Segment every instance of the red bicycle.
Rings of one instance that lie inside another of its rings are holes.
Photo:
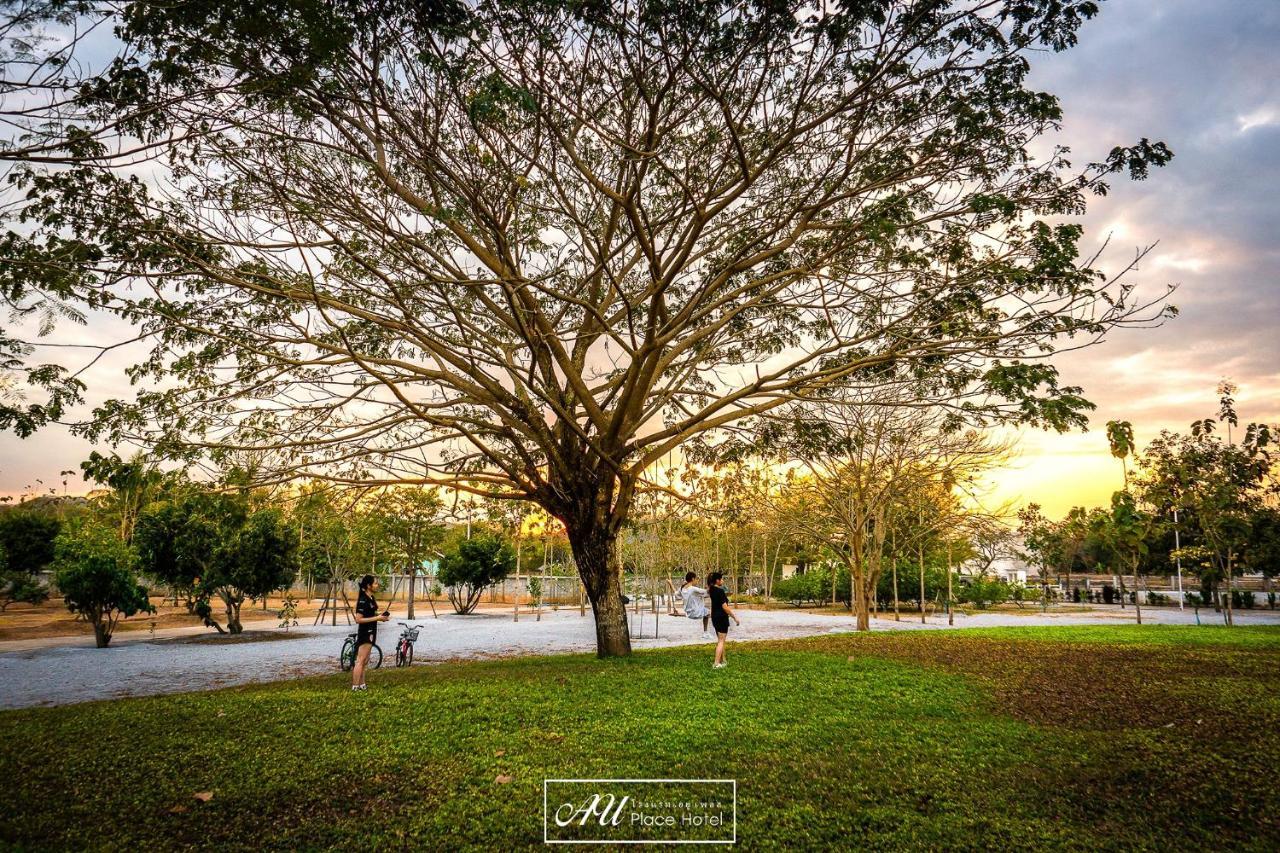
[[[409,666],[412,662],[414,646],[419,634],[421,626],[404,623],[396,623],[402,626],[402,631],[397,641],[395,649],[395,667],[401,667]]]

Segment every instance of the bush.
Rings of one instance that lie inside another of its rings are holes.
[[[817,588],[815,573],[807,572],[779,580],[773,585],[772,594],[776,600],[789,602],[794,605],[800,605],[807,602],[814,603],[820,600]]]
[[[976,579],[962,586],[958,592],[957,599],[963,603],[967,603],[981,609],[1007,602],[1010,598],[1012,591],[1009,583],[996,579],[989,580],[981,579]]]
[[[1256,602],[1254,591],[1234,589],[1231,592],[1231,601],[1233,609],[1254,609]]]
[[[1152,591],[1148,591],[1146,595],[1146,604],[1153,606],[1167,605],[1170,600],[1168,596],[1163,594]]]
[[[447,587],[450,601],[458,614],[468,614],[474,610],[484,589],[494,583],[507,577],[515,568],[515,553],[509,544],[494,536],[478,536],[472,539],[460,541],[455,551],[444,556],[441,561],[438,576],[440,582]]]
[[[136,556],[131,548],[116,537],[113,531],[84,526],[59,536],[54,563],[57,567],[56,583],[70,612],[84,614],[93,625],[97,648],[107,647],[120,618],[143,612],[155,613],[155,609],[149,602],[147,590],[138,583],[135,571]]]
[[[1203,605],[1203,599],[1200,593],[1194,592],[1189,592],[1185,594],[1186,603],[1197,608]]]
[[[807,603],[820,604],[832,602],[832,574],[830,569],[824,566],[809,566],[806,571],[781,580],[774,584],[772,595],[775,600],[784,601],[797,605]],[[850,595],[850,575],[847,568],[841,567],[836,576],[836,600],[848,606]]]

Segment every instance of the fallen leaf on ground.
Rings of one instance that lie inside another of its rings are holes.
[[[501,757],[505,755],[505,750],[499,749],[494,752],[494,757]]]
[[[197,792],[193,794],[194,799],[207,803],[213,799],[213,791],[204,791],[202,792]]]
[[[174,805],[169,811],[170,813],[175,814],[180,814],[184,813],[188,811],[187,807],[182,805]]]
[[[513,779],[512,775],[502,774],[495,777],[495,782],[499,784],[505,784],[510,783]]]

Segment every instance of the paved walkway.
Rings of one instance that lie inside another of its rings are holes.
[[[93,649],[91,637],[56,638],[0,644],[0,708],[66,704],[99,699],[213,689],[232,685],[279,680],[337,671],[337,656],[350,627],[296,627],[286,634],[272,622],[246,623],[250,636],[230,643],[204,629],[170,629],[152,637],[145,633],[120,633],[109,649]],[[508,611],[486,611],[471,616],[443,615],[417,620],[423,627],[415,648],[415,663],[511,656],[594,651],[595,644],[593,620],[574,609],[544,612],[541,622],[524,613],[516,624]],[[854,630],[852,616],[828,616],[801,610],[746,610],[741,611],[743,626],[732,630],[731,642],[810,636]],[[1123,624],[1133,622],[1132,609],[1089,612],[999,612],[956,616],[956,628],[1028,625]],[[642,614],[643,629],[649,638],[634,639],[635,648],[709,643],[697,623],[682,617],[659,616],[657,640],[653,639],[654,615]],[[873,619],[873,630],[946,630],[946,617],[932,617],[923,626],[915,616],[903,613],[903,621]],[[1192,610],[1144,609],[1144,623],[1195,623]],[[1237,624],[1280,624],[1280,613],[1252,611],[1237,614]],[[380,640],[388,665],[399,629],[394,620],[380,626]],[[1211,611],[1201,611],[1206,625],[1220,622]]]

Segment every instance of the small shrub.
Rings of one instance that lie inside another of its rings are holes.
[[[977,579],[962,587],[957,597],[960,602],[970,604],[977,608],[982,609],[1007,602],[1012,594],[1011,586],[1003,581]]]
[[[1231,599],[1232,607],[1236,609],[1251,609],[1255,607],[1256,600],[1254,592],[1247,590],[1232,589],[1231,592]]]
[[[281,620],[278,627],[287,630],[298,625],[297,612],[297,602],[291,593],[286,593],[283,603],[278,615]]]
[[[480,536],[458,542],[457,550],[444,556],[441,561],[439,572],[439,581],[448,588],[449,600],[458,614],[470,614],[479,602],[483,590],[494,583],[507,577],[515,568],[515,553],[509,544],[494,536]]]

